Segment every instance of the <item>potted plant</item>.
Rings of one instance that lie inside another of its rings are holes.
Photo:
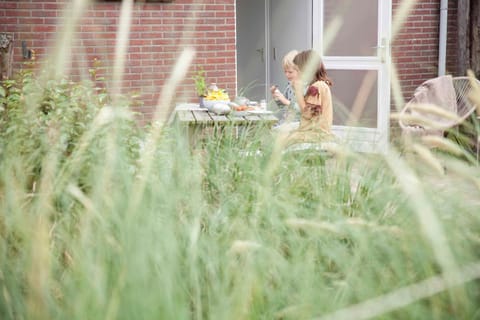
[[[208,90],[205,78],[205,72],[202,68],[194,74],[193,78],[197,95],[199,98],[199,103],[200,107],[204,107],[203,99],[207,96]]]
[[[194,82],[197,95],[200,99],[200,105],[202,105],[202,100],[207,94],[207,87],[205,77],[205,71],[202,69],[198,70],[193,77]]]

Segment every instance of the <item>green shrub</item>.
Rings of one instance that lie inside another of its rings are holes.
[[[111,104],[111,100],[106,91],[94,86],[92,81],[74,82],[65,79],[55,80],[37,76],[31,71],[24,71],[19,73],[15,80],[8,80],[3,83],[0,102],[3,106],[0,117],[0,151],[4,157],[20,159],[25,162],[27,171],[33,181],[38,180],[43,160],[47,153],[55,152],[59,157],[58,161],[63,164],[77,147],[82,137],[91,129],[95,119],[100,111]],[[129,115],[129,119],[124,118],[116,124],[122,132],[121,138],[132,161],[137,158],[138,154],[141,131],[136,127],[133,117]],[[81,166],[86,169],[78,169],[78,173],[86,170],[81,175],[88,172],[99,151],[105,147],[104,135],[107,125],[97,131],[93,140],[81,162]],[[127,100],[114,107],[127,114]]]

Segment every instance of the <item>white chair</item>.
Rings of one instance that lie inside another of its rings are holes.
[[[430,111],[426,111],[411,101],[408,102],[400,113],[399,118],[399,124],[404,135],[413,135],[442,134],[446,131],[457,126],[470,117],[475,110],[476,106],[469,97],[472,87],[470,77],[453,77],[452,82],[455,95],[456,104],[455,109],[449,111],[454,111],[454,116],[449,116],[447,111],[444,115]],[[480,84],[480,81],[475,79],[475,81]]]

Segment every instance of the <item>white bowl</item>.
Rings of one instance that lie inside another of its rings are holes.
[[[220,115],[226,115],[230,113],[231,111],[231,109],[229,105],[223,102],[219,102],[215,103],[211,110],[212,111],[217,114]]]
[[[211,111],[214,105],[218,103],[228,104],[231,101],[227,100],[212,100],[202,99],[200,106],[205,108],[210,111]]]

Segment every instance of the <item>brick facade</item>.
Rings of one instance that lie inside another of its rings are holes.
[[[406,99],[410,96],[414,89],[425,80],[436,76],[438,71],[439,32],[440,14],[440,0],[418,0],[415,6],[404,23],[401,29],[392,41],[392,59],[397,70],[401,85],[402,90]],[[456,62],[455,58],[456,44],[456,1],[449,0],[447,48],[447,60],[446,73],[456,75]],[[393,7],[392,14],[394,20],[402,0],[393,0]]]
[[[177,93],[178,99],[188,100],[194,93],[194,86],[191,76],[197,69],[204,68],[207,79],[219,83],[230,92],[234,93],[236,86],[235,15],[235,0],[209,0],[199,4],[193,0],[176,0],[171,3],[147,3],[135,2],[128,51],[122,90],[126,93],[140,93],[143,105],[136,108],[146,119],[150,118],[164,84],[181,50],[186,46],[194,48],[196,53],[189,76]],[[15,38],[14,57],[14,68],[18,69],[23,61],[21,44],[24,40],[28,48],[34,50],[37,60],[41,61],[52,53],[56,37],[65,25],[62,20],[66,0],[29,0],[19,1],[1,0],[0,5],[0,32],[13,32]],[[80,23],[76,33],[77,40],[73,43],[72,52],[73,63],[71,71],[73,75],[85,74],[95,61],[102,66],[99,71],[108,80],[113,63],[115,48],[115,41],[121,5],[120,1],[98,1],[90,5]]]
[[[236,89],[235,8],[235,0],[206,0],[201,2],[194,0],[176,0],[171,3],[153,3],[135,2],[123,86],[124,93],[139,93],[143,104],[137,107],[146,121],[150,118],[166,79],[168,78],[177,57],[184,46],[194,47],[196,54],[189,76],[177,93],[179,100],[192,100],[195,95],[193,82],[190,78],[194,71],[204,68],[208,81],[220,83],[233,95]],[[438,61],[439,0],[419,0],[392,44],[393,61],[396,65],[405,99],[409,97],[415,87],[424,80],[436,76]],[[22,0],[1,0],[0,5],[0,32],[12,32],[15,38],[14,51],[14,68],[19,69],[23,61],[21,44],[23,40],[28,48],[34,50],[36,58],[41,61],[51,56],[57,34],[61,33],[66,24],[62,21],[65,0]],[[121,2],[98,0],[89,6],[76,31],[76,39],[72,46],[72,58],[71,74],[75,76],[85,75],[96,59],[101,64],[100,73],[108,80],[113,60]],[[455,60],[456,1],[450,0],[448,32],[447,72],[454,74]],[[393,0],[393,18],[397,12],[401,0]]]

